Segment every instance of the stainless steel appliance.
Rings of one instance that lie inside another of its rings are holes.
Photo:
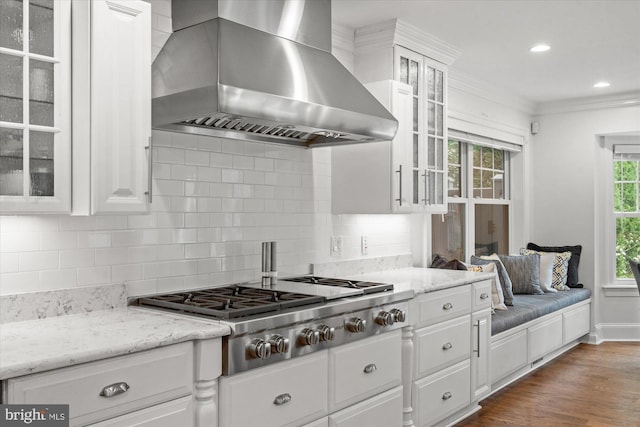
[[[248,140],[299,145],[307,147],[387,140],[391,140],[397,131],[398,122],[331,53],[331,0],[172,0],[173,33],[153,63],[152,74],[152,120],[154,128],[167,130]]]
[[[406,326],[406,314],[409,300],[413,295],[413,291],[396,291],[392,284],[354,281],[310,276],[302,276],[277,281],[273,286],[264,289],[260,283],[235,285],[144,297],[137,300],[138,305],[151,307],[218,320],[230,326],[232,333],[223,339],[223,375],[229,376],[241,372],[313,353],[317,351],[345,344]]]

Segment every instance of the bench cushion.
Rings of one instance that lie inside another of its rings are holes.
[[[547,293],[543,295],[514,295],[513,302],[513,306],[508,307],[508,311],[497,311],[492,317],[492,336],[522,324],[587,299],[591,296],[591,290],[584,288],[572,288],[571,290],[554,293]]]

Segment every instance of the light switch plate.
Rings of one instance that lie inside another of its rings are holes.
[[[368,236],[364,235],[362,235],[361,238],[361,254],[363,255],[367,255],[368,253]]]

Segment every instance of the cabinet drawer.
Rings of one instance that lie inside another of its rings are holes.
[[[453,320],[434,325],[418,330],[415,334],[415,378],[420,378],[430,374],[438,370],[452,365],[469,357],[470,353],[470,314]]]
[[[527,357],[528,353],[527,340],[527,331],[523,330],[496,341],[491,344],[491,383],[494,384],[499,380],[510,374],[527,365]]]
[[[412,402],[417,426],[429,426],[452,414],[470,404],[470,365],[468,359],[445,370],[414,382],[412,396]]]
[[[467,285],[425,294],[418,298],[418,327],[425,326],[464,315],[470,313],[471,303],[471,290],[469,285]]]
[[[566,344],[586,334],[590,331],[590,304],[588,304],[575,309],[574,309],[563,314],[563,343]]]
[[[558,315],[535,326],[528,327],[529,358],[529,362],[533,362],[545,354],[560,347],[563,341],[563,334],[562,315]]]
[[[319,419],[327,414],[327,351],[320,351],[313,354],[228,377],[221,377],[219,381],[219,427],[242,427],[297,426]]]
[[[472,311],[480,310],[491,307],[492,284],[490,279],[485,281],[477,282],[473,284],[472,291],[473,295],[472,304]]]
[[[338,410],[401,384],[401,330],[397,330],[329,350],[329,368],[331,375],[329,382],[329,413]]]
[[[357,404],[329,416],[329,427],[389,427],[402,425],[402,386],[398,386],[390,391],[383,393]]]
[[[128,427],[132,426],[139,427],[165,427],[190,426],[194,424],[193,417],[194,413],[192,396],[187,396],[182,398],[124,415],[92,425],[90,427]]]
[[[70,404],[70,425],[89,424],[160,403],[191,394],[193,382],[193,347],[191,342],[183,343],[134,354],[21,377],[8,380],[8,403],[29,403]],[[126,383],[129,387],[126,392],[108,398],[99,395],[105,387],[116,383]]]

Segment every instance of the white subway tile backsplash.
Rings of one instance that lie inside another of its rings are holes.
[[[60,251],[59,255],[60,269],[79,267],[89,267],[95,265],[95,249],[84,249],[80,249],[66,250]]]
[[[369,236],[369,256],[410,252],[411,226],[407,215],[331,215],[331,148],[304,150],[299,148],[158,131],[154,131],[154,200],[149,214],[76,217],[61,215],[39,216],[0,216],[0,294],[124,282],[131,296],[259,279],[261,241],[277,240],[279,270],[294,274],[308,273],[310,263],[332,260],[329,254],[329,236],[342,234],[345,245],[342,259],[360,259],[359,238],[365,234]],[[166,21],[155,18],[156,25],[165,25]]]

